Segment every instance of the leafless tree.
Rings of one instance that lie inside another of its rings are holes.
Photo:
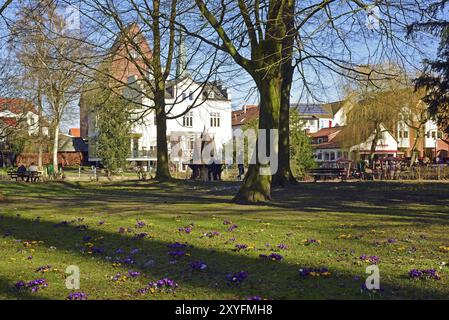
[[[53,132],[53,164],[56,170],[58,166],[58,155],[60,124],[68,108],[79,96],[81,85],[81,64],[75,64],[62,56],[69,57],[73,60],[80,59],[83,48],[80,42],[63,35],[67,29],[67,20],[58,12],[57,7],[53,1],[20,1],[20,14],[12,28],[11,39],[11,46],[24,72],[22,79],[37,102],[41,121],[44,107],[45,105],[49,115]],[[42,123],[38,127],[42,130]],[[43,152],[40,147],[40,154]]]
[[[83,3],[80,9],[84,18],[83,28],[89,35],[85,41],[91,48],[92,55],[88,67],[91,72],[93,88],[98,85],[95,80],[100,75],[109,79],[107,85],[113,90],[141,107],[134,111],[133,117],[137,123],[151,113],[155,114],[157,130],[157,179],[163,181],[171,178],[168,165],[167,120],[178,119],[207,101],[202,97],[208,85],[218,79],[217,69],[220,64],[216,51],[204,48],[200,40],[187,37],[180,25],[184,25],[183,19],[192,8],[188,1],[180,0],[109,1],[90,0]],[[192,92],[195,97],[181,112],[177,106],[189,99],[190,88],[181,93],[177,92],[173,103],[168,103],[166,99],[168,88],[187,77],[199,87]],[[111,67],[117,61],[135,70],[136,79],[132,82]],[[142,98],[151,101],[149,106]]]
[[[227,53],[252,77],[258,88],[260,97],[260,129],[280,129],[279,147],[279,172],[281,179],[274,177],[274,181],[288,180],[289,171],[287,157],[289,140],[287,140],[289,103],[293,70],[296,70],[296,77],[303,91],[312,96],[317,95],[316,91],[317,85],[322,85],[333,75],[347,75],[349,70],[356,71],[358,66],[365,64],[373,64],[383,59],[398,60],[403,63],[410,63],[410,53],[414,46],[404,40],[405,30],[408,18],[419,13],[424,1],[411,0],[407,1],[319,0],[298,1],[284,0],[280,1],[258,0],[212,1],[195,0],[197,6],[210,27],[205,27],[198,21],[199,28],[191,33],[199,34],[211,45]],[[259,165],[251,167],[242,188],[235,199],[243,201],[256,202],[271,199],[270,189],[272,178],[258,175]],[[211,38],[220,40],[219,44]]]

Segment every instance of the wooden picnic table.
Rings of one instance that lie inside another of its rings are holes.
[[[43,176],[42,172],[32,172],[28,171],[21,173],[20,173],[15,170],[9,170],[7,173],[11,180],[19,181],[21,178],[23,182],[26,179],[27,182],[32,182],[41,181],[41,180]]]
[[[318,180],[330,178],[345,180],[348,178],[348,172],[346,168],[317,168],[319,169],[314,169],[309,172],[310,175],[314,177],[315,182],[319,181]]]

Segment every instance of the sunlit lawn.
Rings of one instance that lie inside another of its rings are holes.
[[[165,184],[128,182],[109,184],[81,183],[28,184],[3,182],[0,186],[0,192],[7,196],[7,201],[0,204],[0,299],[67,299],[69,293],[77,291],[86,293],[90,299],[245,299],[254,296],[270,299],[390,299],[403,298],[412,299],[449,298],[449,263],[449,184],[349,183],[300,184],[287,190],[275,190],[273,203],[263,206],[242,206],[230,202],[239,185],[233,183],[203,184],[184,182]],[[363,255],[380,257],[381,291],[375,293],[362,290],[368,263],[359,259]],[[77,265],[81,272],[81,289],[72,291],[65,288],[66,266]],[[162,278],[173,279],[179,286],[174,290],[154,289],[142,294],[137,291]],[[30,288],[14,289],[15,283],[21,280],[27,282],[44,277],[49,286],[32,293]],[[408,272],[414,269],[436,269],[441,279],[411,279]],[[328,268],[330,275],[300,277],[300,268]],[[239,283],[231,282],[226,275],[246,271],[248,276]],[[284,259],[275,262],[258,256],[279,253]],[[208,266],[202,270],[193,269],[189,264],[198,260]],[[174,249],[167,247],[175,242],[186,243],[188,248]],[[174,251],[184,251],[185,255],[177,258],[168,254]],[[36,272],[38,268],[48,265],[48,272]],[[191,226],[191,234],[178,230]],[[237,250],[235,245],[247,245],[247,249]],[[129,275],[130,270],[141,274],[134,278]],[[320,240],[307,246],[304,240]]]

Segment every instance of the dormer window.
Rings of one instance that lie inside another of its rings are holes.
[[[138,53],[135,49],[131,49],[130,51],[130,55],[133,60],[137,60],[139,58],[139,54]]]
[[[185,115],[184,114],[183,121],[183,126],[188,128],[192,128],[193,126],[193,112],[190,112]]]

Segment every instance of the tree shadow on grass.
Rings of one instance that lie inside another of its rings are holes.
[[[13,280],[5,278],[0,276],[0,293],[5,296],[5,299],[10,300],[46,300],[48,299],[42,296],[37,293],[32,293],[28,291],[20,291],[16,290],[13,286],[16,281],[17,283],[17,280]]]
[[[231,297],[246,299],[244,298],[256,295],[271,299],[369,299],[370,295],[360,293],[361,281],[354,276],[363,276],[363,270],[347,270],[336,266],[331,268],[332,276],[328,278],[299,278],[298,271],[300,267],[327,267],[306,261],[300,261],[296,264],[289,263],[288,252],[286,254],[286,261],[276,262],[267,261],[257,258],[257,255],[218,250],[213,248],[203,248],[197,247],[189,249],[191,256],[182,258],[177,264],[171,264],[168,252],[174,250],[168,248],[169,243],[152,239],[133,240],[131,236],[94,229],[83,230],[78,224],[57,225],[47,221],[34,221],[18,217],[5,216],[0,221],[0,232],[10,231],[15,239],[43,241],[46,247],[56,247],[55,256],[58,252],[67,252],[86,259],[86,263],[93,260],[91,255],[82,252],[80,245],[84,236],[103,240],[93,241],[96,247],[104,249],[104,253],[93,255],[97,261],[113,264],[109,257],[115,257],[117,248],[123,248],[127,253],[132,248],[141,248],[140,252],[134,255],[135,264],[124,266],[122,272],[132,269],[148,273],[153,281],[165,277],[173,278],[180,286],[180,296],[193,299],[195,295],[189,295],[190,290],[208,291],[207,297],[213,297],[215,292],[221,296],[225,294]],[[433,289],[418,287],[410,280],[410,285],[402,286],[396,283],[382,282],[385,292],[379,297],[386,299],[404,298],[411,299],[447,299],[444,293]],[[240,286],[230,285],[226,278],[227,274],[242,271],[248,272],[249,276]],[[189,267],[189,261],[203,260],[209,266],[204,272],[192,271]],[[6,289],[11,286],[6,279],[0,279],[0,289],[7,297],[12,294]],[[12,298],[28,299],[37,297],[33,296],[12,296]],[[70,265],[71,261],[56,261]],[[155,261],[150,267],[147,265],[149,260]],[[138,298],[137,293],[132,292],[130,296]],[[222,241],[215,246],[224,246]],[[122,259],[129,254],[118,257]],[[270,253],[264,250],[259,253]],[[53,297],[57,299],[66,297]]]
[[[410,184],[395,182],[370,182],[366,183],[304,183],[293,186],[286,190],[278,190],[274,192],[274,201],[266,204],[271,207],[297,210],[303,212],[313,212],[348,213],[352,214],[387,216],[395,221],[411,222],[428,224],[430,223],[449,224],[449,198],[447,194],[449,185],[440,183]]]

